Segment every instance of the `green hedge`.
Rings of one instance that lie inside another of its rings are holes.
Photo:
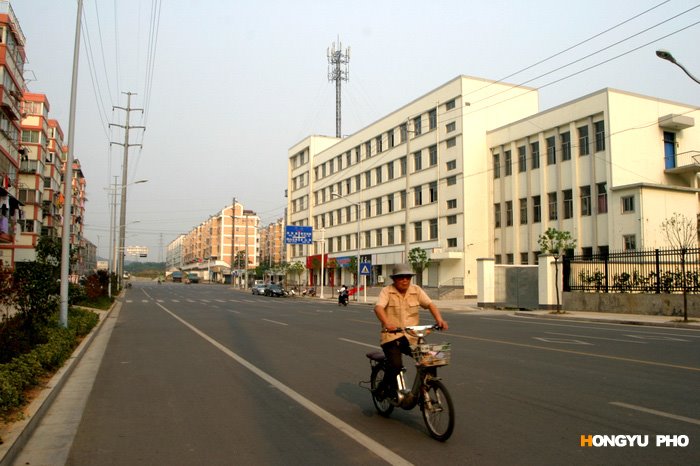
[[[22,406],[25,402],[25,391],[36,385],[41,377],[52,373],[63,365],[70,356],[77,345],[80,337],[86,336],[98,321],[98,316],[93,311],[74,309],[69,311],[68,328],[53,326],[47,329],[47,342],[37,346],[31,351],[17,357],[5,364],[0,365],[0,414],[5,414],[12,409]]]

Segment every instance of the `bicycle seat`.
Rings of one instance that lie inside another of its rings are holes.
[[[369,359],[382,362],[385,358],[385,354],[381,351],[372,351],[374,352],[370,352],[366,353],[366,355]]]

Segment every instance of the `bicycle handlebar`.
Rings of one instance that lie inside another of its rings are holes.
[[[383,329],[383,332],[388,333],[400,333],[405,331],[410,333],[414,333],[431,330],[437,330],[439,331],[443,329],[443,327],[436,324],[430,325],[424,325],[408,326],[403,328],[399,328],[392,330]]]

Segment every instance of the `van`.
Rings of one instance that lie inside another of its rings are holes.
[[[176,271],[172,273],[172,281],[175,282],[182,282],[183,273],[179,271]]]

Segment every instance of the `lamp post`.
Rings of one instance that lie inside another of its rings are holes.
[[[657,50],[656,55],[660,58],[670,62],[674,64],[680,68],[694,81],[700,85],[700,81],[695,77],[681,64],[674,58],[670,52],[663,50]]]
[[[344,200],[350,204],[355,205],[356,209],[356,221],[357,225],[356,242],[357,249],[356,258],[357,273],[356,282],[356,287],[355,300],[359,302],[360,282],[360,262],[361,252],[360,243],[361,221],[361,202],[355,203],[349,200],[345,197],[337,193],[331,193],[331,197],[336,197]],[[365,303],[366,301],[366,289],[365,291]]]

